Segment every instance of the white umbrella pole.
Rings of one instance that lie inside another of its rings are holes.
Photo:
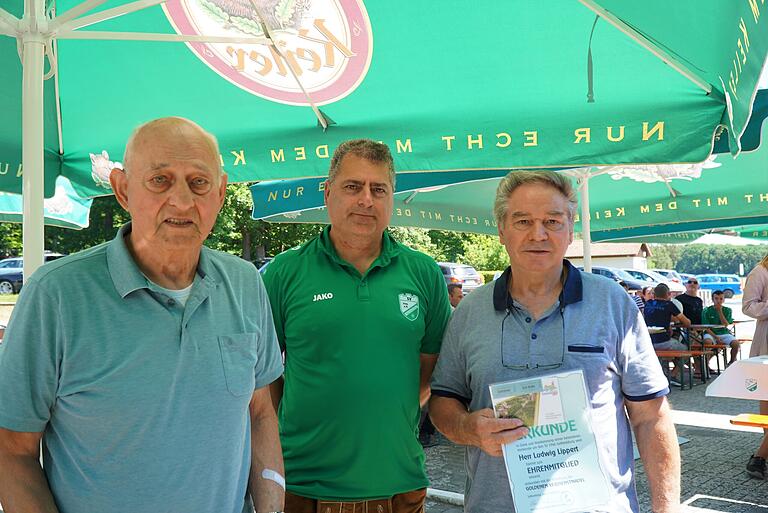
[[[581,203],[581,229],[583,245],[583,265],[585,272],[591,272],[592,268],[591,263],[591,242],[590,225],[589,192],[588,187],[589,175],[587,171],[579,180],[579,187]]]
[[[43,72],[45,48],[44,39],[41,34],[39,24],[46,23],[41,0],[29,0],[27,4],[28,10],[25,14],[25,22],[29,23],[28,30],[23,36],[23,81],[22,114],[22,154],[23,230],[24,274],[28,277],[43,263],[44,247],[44,225],[43,186],[44,182],[43,89]]]

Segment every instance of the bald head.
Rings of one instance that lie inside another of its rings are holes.
[[[181,117],[166,117],[150,121],[136,128],[131,135],[126,145],[123,162],[125,172],[129,173],[136,154],[141,152],[143,147],[147,144],[156,144],[160,142],[168,146],[176,148],[181,152],[186,148],[195,148],[210,156],[210,163],[214,165],[219,177],[223,175],[218,144],[214,136],[192,121]]]

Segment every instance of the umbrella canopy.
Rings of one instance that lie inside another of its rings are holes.
[[[363,136],[385,141],[395,150],[397,169],[412,171],[558,167],[653,162],[695,162],[707,159],[716,136],[726,127],[730,150],[736,155],[752,106],[758,77],[768,54],[768,20],[763,2],[704,0],[626,2],[622,0],[554,0],[546,2],[436,2],[328,0],[8,0],[0,11],[0,57],[4,72],[0,88],[0,107],[6,122],[0,125],[0,190],[19,192],[24,182],[25,206],[25,255],[42,254],[42,193],[53,195],[55,176],[66,175],[81,196],[109,194],[103,164],[119,160],[130,130],[143,121],[165,115],[182,115],[194,119],[219,137],[223,164],[233,181],[325,175],[329,154],[340,141]]]
[[[43,113],[47,196],[51,196],[56,175],[67,175],[82,196],[110,193],[99,160],[119,161],[131,128],[151,118],[173,114],[193,118],[220,138],[223,162],[233,181],[325,175],[329,154],[342,139],[365,136],[384,141],[396,149],[397,169],[412,171],[702,161],[711,153],[714,135],[725,125],[733,153],[748,120],[758,78],[768,51],[768,19],[760,2],[700,0],[629,2],[618,0],[570,0],[463,3],[444,1],[430,9],[418,1],[363,2],[359,0],[255,0],[203,0],[140,1],[60,0],[45,7],[50,20],[39,24],[49,61]],[[33,28],[15,21],[23,14],[23,0],[10,0],[0,18],[0,50],[4,79],[0,85],[0,105],[6,122],[0,126],[0,190],[20,192],[22,76],[16,38],[32,41]]]
[[[89,227],[89,216],[92,200],[80,197],[74,191],[68,179],[61,176],[57,178],[54,196],[44,201],[45,225],[76,229],[82,229]],[[22,223],[22,196],[17,194],[0,192],[0,222]]]
[[[768,223],[763,225],[745,226],[736,227],[732,228],[738,235],[740,237],[754,239],[764,241],[768,241]]]
[[[754,152],[744,153],[736,160],[727,155],[718,155],[701,164],[650,166],[617,166],[593,169],[572,169],[559,171],[576,177],[589,176],[590,198],[590,228],[593,241],[638,238],[646,239],[659,235],[768,223],[768,145]],[[413,190],[406,190],[398,183],[392,225],[496,234],[496,227],[492,214],[492,204],[499,178],[490,178],[435,188],[432,183],[422,182],[423,187],[417,187],[419,175],[425,180],[433,174],[423,173],[408,177]],[[251,187],[254,203],[253,217],[276,222],[327,222],[318,179],[311,185],[302,186],[306,180],[259,183]],[[293,203],[290,196],[304,186],[301,204]],[[576,229],[580,231],[582,213],[576,218]]]

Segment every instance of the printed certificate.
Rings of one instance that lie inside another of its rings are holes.
[[[502,418],[520,418],[529,429],[529,435],[502,448],[510,486],[517,513],[545,512],[550,513],[581,512],[602,509],[610,502],[612,493],[602,468],[591,423],[590,406],[583,374],[581,369],[539,377],[490,385],[491,398],[496,416]]]

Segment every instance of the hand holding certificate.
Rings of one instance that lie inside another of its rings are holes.
[[[601,465],[591,424],[590,407],[582,371],[576,370],[557,374],[491,385],[490,390],[495,413],[498,418],[518,418],[530,429],[527,436],[503,446],[502,451],[517,513],[534,512],[561,513],[589,511],[609,503],[611,498],[609,486]]]

